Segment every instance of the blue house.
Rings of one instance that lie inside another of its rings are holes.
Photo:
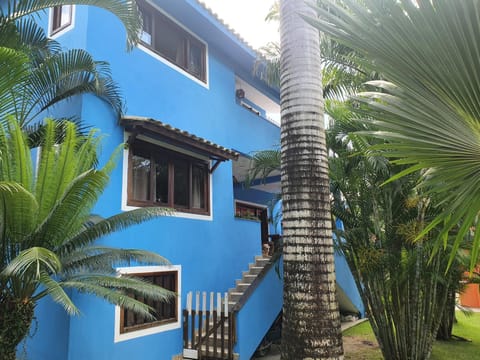
[[[247,188],[242,185],[249,167],[249,154],[254,151],[270,148],[279,143],[279,93],[252,76],[252,66],[258,54],[211,12],[196,0],[138,0],[144,23],[141,43],[128,54],[125,50],[126,31],[113,15],[96,7],[64,6],[51,9],[44,22],[49,34],[67,48],[84,48],[96,58],[108,61],[127,102],[126,115],[119,120],[107,105],[93,96],[83,96],[56,108],[57,113],[74,114],[105,134],[100,162],[104,162],[121,143],[127,144],[109,185],[94,212],[106,216],[144,206],[162,206],[174,209],[173,214],[136,226],[103,239],[104,244],[118,247],[147,249],[161,254],[171,262],[171,266],[134,266],[118,268],[119,274],[135,274],[177,292],[179,296],[169,304],[149,304],[157,308],[157,320],[150,321],[92,296],[73,292],[72,297],[83,314],[77,317],[68,317],[59,306],[46,299],[37,306],[35,333],[26,345],[28,359],[69,360],[123,359],[166,360],[198,357],[207,350],[218,358],[249,359],[281,310],[282,302],[282,284],[268,258],[262,256],[262,244],[268,242],[273,231],[268,225],[267,206],[279,188],[279,175],[275,174],[267,182]],[[205,329],[208,319],[214,320],[220,329]],[[203,323],[203,336],[198,335],[199,322]]]

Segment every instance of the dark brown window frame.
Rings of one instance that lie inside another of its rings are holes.
[[[151,30],[151,44],[141,41],[141,44],[170,63],[184,71],[204,83],[207,83],[207,45],[195,37],[182,27],[157,9],[151,4],[143,0],[137,0],[137,2],[140,12],[147,15],[143,15],[144,27],[148,26]],[[162,36],[162,34],[157,34],[155,30],[156,26],[154,25],[162,21],[177,32],[183,39],[183,55],[184,63],[177,62],[169,58],[158,49],[151,45],[155,43],[156,36]],[[190,51],[193,46],[197,46],[201,51],[201,55],[200,74],[198,75],[189,68],[188,64],[188,60],[190,56]]]
[[[52,15],[51,22],[50,35],[53,35],[59,32],[72,25],[73,15],[73,5],[59,5],[61,6],[56,6],[52,8]],[[68,22],[63,25],[61,25],[61,21],[62,9],[63,6],[68,6],[70,7],[69,16]]]
[[[210,181],[209,162],[158,145],[141,140],[136,140],[129,146],[128,164],[127,205],[136,207],[159,206],[171,208],[179,212],[189,213],[203,215],[210,215]],[[155,173],[153,170],[159,159],[168,162],[168,203],[158,202],[152,198],[146,201],[133,198],[133,157],[136,149],[145,153],[149,153],[150,157],[150,198],[156,193],[155,188]],[[188,205],[186,207],[175,205],[174,190],[174,165],[176,161],[188,162],[189,166],[189,172],[187,201]],[[193,166],[201,167],[205,171],[204,186],[204,208],[196,208],[192,206],[192,170]]]
[[[174,317],[166,318],[168,319],[154,320],[150,321],[140,324],[128,326],[125,326],[125,320],[128,316],[129,310],[120,307],[120,328],[119,330],[120,334],[125,334],[140,330],[156,327],[169,324],[176,323],[179,321],[178,303],[179,299],[175,297],[172,305],[175,313]],[[160,271],[143,273],[139,273],[129,274],[137,277],[141,277],[145,278],[159,276],[174,275],[174,289],[167,289],[178,293],[179,286],[178,282],[179,278],[177,270],[172,270],[170,271]],[[150,304],[150,306],[155,307],[155,304]]]
[[[235,200],[235,217],[252,220],[257,221],[261,221],[261,213],[267,209],[265,206],[250,203],[238,200]],[[246,212],[249,211],[249,213]]]

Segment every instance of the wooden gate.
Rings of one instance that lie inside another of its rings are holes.
[[[187,359],[223,359],[233,360],[233,348],[236,342],[236,335],[234,315],[228,308],[228,293],[225,293],[223,299],[221,293],[214,294],[212,291],[209,295],[209,303],[207,308],[207,293],[196,291],[194,300],[192,291],[187,294],[187,305],[183,312],[183,343],[184,347],[183,356]],[[216,297],[216,304],[213,303]]]

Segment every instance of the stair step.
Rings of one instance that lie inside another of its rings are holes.
[[[248,283],[242,283],[241,280],[237,280],[236,287],[234,290],[234,291],[239,292],[243,292],[251,285]]]
[[[228,308],[230,312],[231,310],[237,303],[233,301],[229,301],[228,304]]]
[[[243,292],[229,292],[229,298],[231,301],[232,302],[238,302],[239,299],[243,296]]]
[[[270,262],[270,257],[256,256],[255,259],[255,264],[258,265],[263,266]]]
[[[209,345],[209,357],[211,357],[213,356],[213,352],[215,348],[213,346]],[[206,346],[202,345],[202,350],[201,348],[202,356],[206,356],[207,353],[206,348],[207,350]],[[221,347],[217,346],[217,358],[220,359],[222,358],[220,354],[221,354]],[[229,349],[225,348],[223,358],[226,359],[228,358],[228,350]],[[238,353],[236,358],[234,353],[234,359],[238,359]]]
[[[253,274],[247,273],[249,272],[244,272],[243,275],[242,279],[242,283],[246,283],[250,284],[255,280],[257,276]]]
[[[270,261],[270,257],[269,256],[265,256],[257,255],[259,256],[255,256],[255,262],[264,263],[264,264],[269,262]]]
[[[254,265],[249,268],[249,273],[251,274],[255,274],[257,275],[263,270],[264,266],[256,266]]]
[[[181,359],[198,359],[198,353],[196,350],[190,349],[184,349]],[[238,353],[233,353],[233,360],[239,360],[240,357]],[[212,356],[214,348],[209,346],[209,356]],[[206,348],[203,348],[201,352],[202,352],[202,356],[206,356]],[[221,348],[217,348],[217,355],[220,356]],[[227,359],[227,355],[225,355],[223,359]]]

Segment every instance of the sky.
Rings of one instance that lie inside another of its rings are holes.
[[[278,24],[273,22],[267,23],[264,20],[274,0],[200,0],[211,9],[223,20],[239,33],[253,48],[257,49],[265,45],[271,41],[278,41],[279,37],[278,28]]]

